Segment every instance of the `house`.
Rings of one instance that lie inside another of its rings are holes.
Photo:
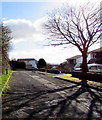
[[[77,55],[72,57],[68,59],[67,58],[68,67],[68,71],[71,72],[72,72],[74,68],[76,65],[80,67],[82,62],[82,56],[81,55]]]
[[[61,62],[61,66],[63,66],[63,70],[66,72],[72,72],[75,66],[75,65],[80,66],[82,61],[82,56],[81,55],[78,55],[74,56],[70,58],[66,59],[66,61],[62,63]]]
[[[72,67],[69,67],[68,61],[66,61],[62,63],[59,65],[60,70],[62,73],[66,73],[70,72],[70,68]]]
[[[98,64],[102,64],[102,47],[97,49],[96,49],[89,52],[88,55],[89,53],[88,58],[88,64],[97,63]]]
[[[96,49],[89,52],[88,51],[87,63],[90,64],[94,63],[101,64],[102,64],[102,47],[97,49]],[[67,71],[71,72],[72,70],[73,72],[74,67],[80,67],[82,63],[82,56],[81,55],[78,55],[74,56],[70,58],[68,58],[66,63],[68,67],[67,66]],[[62,62],[62,64],[63,64],[63,63]],[[65,63],[64,62],[64,64],[65,64]]]
[[[33,58],[28,58],[26,59],[18,59],[17,61],[21,62],[25,62],[25,66],[26,64],[25,68],[28,69],[37,69],[37,60],[36,60]]]

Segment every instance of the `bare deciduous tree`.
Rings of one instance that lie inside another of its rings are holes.
[[[69,5],[62,7],[64,8],[58,9],[53,12],[48,16],[48,20],[45,24],[45,28],[51,40],[54,41],[51,45],[58,45],[71,44],[77,47],[81,53],[82,55],[83,60],[82,63],[82,72],[85,73],[88,71],[87,62],[87,55],[89,47],[91,46],[99,40],[100,40],[100,36],[101,36],[100,32],[102,29],[100,29],[102,21],[101,17],[100,16],[100,11],[101,11],[100,7],[95,6],[89,3],[86,4],[88,5],[82,6],[80,7],[76,9],[76,8],[68,6]]]
[[[12,39],[10,35],[11,33],[11,29],[10,31],[9,27],[5,26],[2,24],[0,26],[0,48],[2,60],[2,73],[4,73],[4,71],[7,67],[9,60],[8,56],[8,52],[10,47],[10,40]]]

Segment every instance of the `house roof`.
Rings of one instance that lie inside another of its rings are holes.
[[[102,52],[102,47],[100,47],[100,48],[92,50],[93,51],[91,51],[87,53],[96,52]]]
[[[74,56],[70,58],[69,58],[66,60],[76,59],[80,57],[81,57],[81,55],[77,55],[75,56]]]
[[[95,49],[93,50],[88,52],[88,54],[95,52],[102,52],[102,47],[99,47],[101,48]],[[82,56],[83,55],[77,55],[72,57],[71,57],[65,60],[67,60],[76,59]]]
[[[33,58],[25,58],[23,59],[19,59],[16,61],[29,61],[33,60],[37,61]]]
[[[90,59],[88,62],[88,64],[97,63],[98,64],[102,64],[102,59],[100,58],[96,58],[98,59]]]

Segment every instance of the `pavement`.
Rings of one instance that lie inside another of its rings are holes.
[[[81,84],[77,82],[73,82],[70,80],[57,79],[54,77],[58,77],[57,75],[53,74],[48,74],[36,71],[35,72],[27,71],[18,71],[13,73],[11,78],[9,82],[9,89],[7,93],[2,97],[2,119],[4,120],[8,119],[10,120],[14,119],[21,120],[19,119],[26,120],[40,120],[38,119],[48,120],[52,119],[57,120],[62,120],[66,119],[71,120],[69,119],[92,120],[101,120],[102,112],[102,91],[100,88],[98,89],[90,87],[90,85],[86,87],[87,86],[81,86]],[[66,77],[72,77],[68,75],[67,75]],[[59,75],[59,77],[64,77],[60,75]]]
[[[51,75],[52,77],[66,81],[69,81],[75,83],[80,83],[82,81],[78,78],[74,77],[73,78],[71,74],[63,74],[65,73],[61,74],[59,74],[55,75],[57,74],[52,74],[44,72],[38,72],[41,74],[47,75]],[[94,87],[94,88],[102,90],[102,83],[93,81],[87,80],[87,84],[91,86],[89,87]]]

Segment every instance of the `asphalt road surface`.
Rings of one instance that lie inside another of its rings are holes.
[[[58,79],[54,78],[55,75],[49,74],[45,74],[40,72],[34,71],[36,72],[28,71],[18,71],[13,73],[11,78],[9,82],[9,89],[7,93],[3,96],[2,103],[2,118],[3,120],[7,119],[11,120],[14,119],[21,120],[19,119],[26,120],[39,120],[37,119],[46,120],[51,120],[49,119],[55,120],[74,119],[95,120],[93,119],[101,120],[102,112],[102,91],[100,90],[96,90],[89,87],[83,87],[79,84],[72,83],[69,81],[65,81]]]

